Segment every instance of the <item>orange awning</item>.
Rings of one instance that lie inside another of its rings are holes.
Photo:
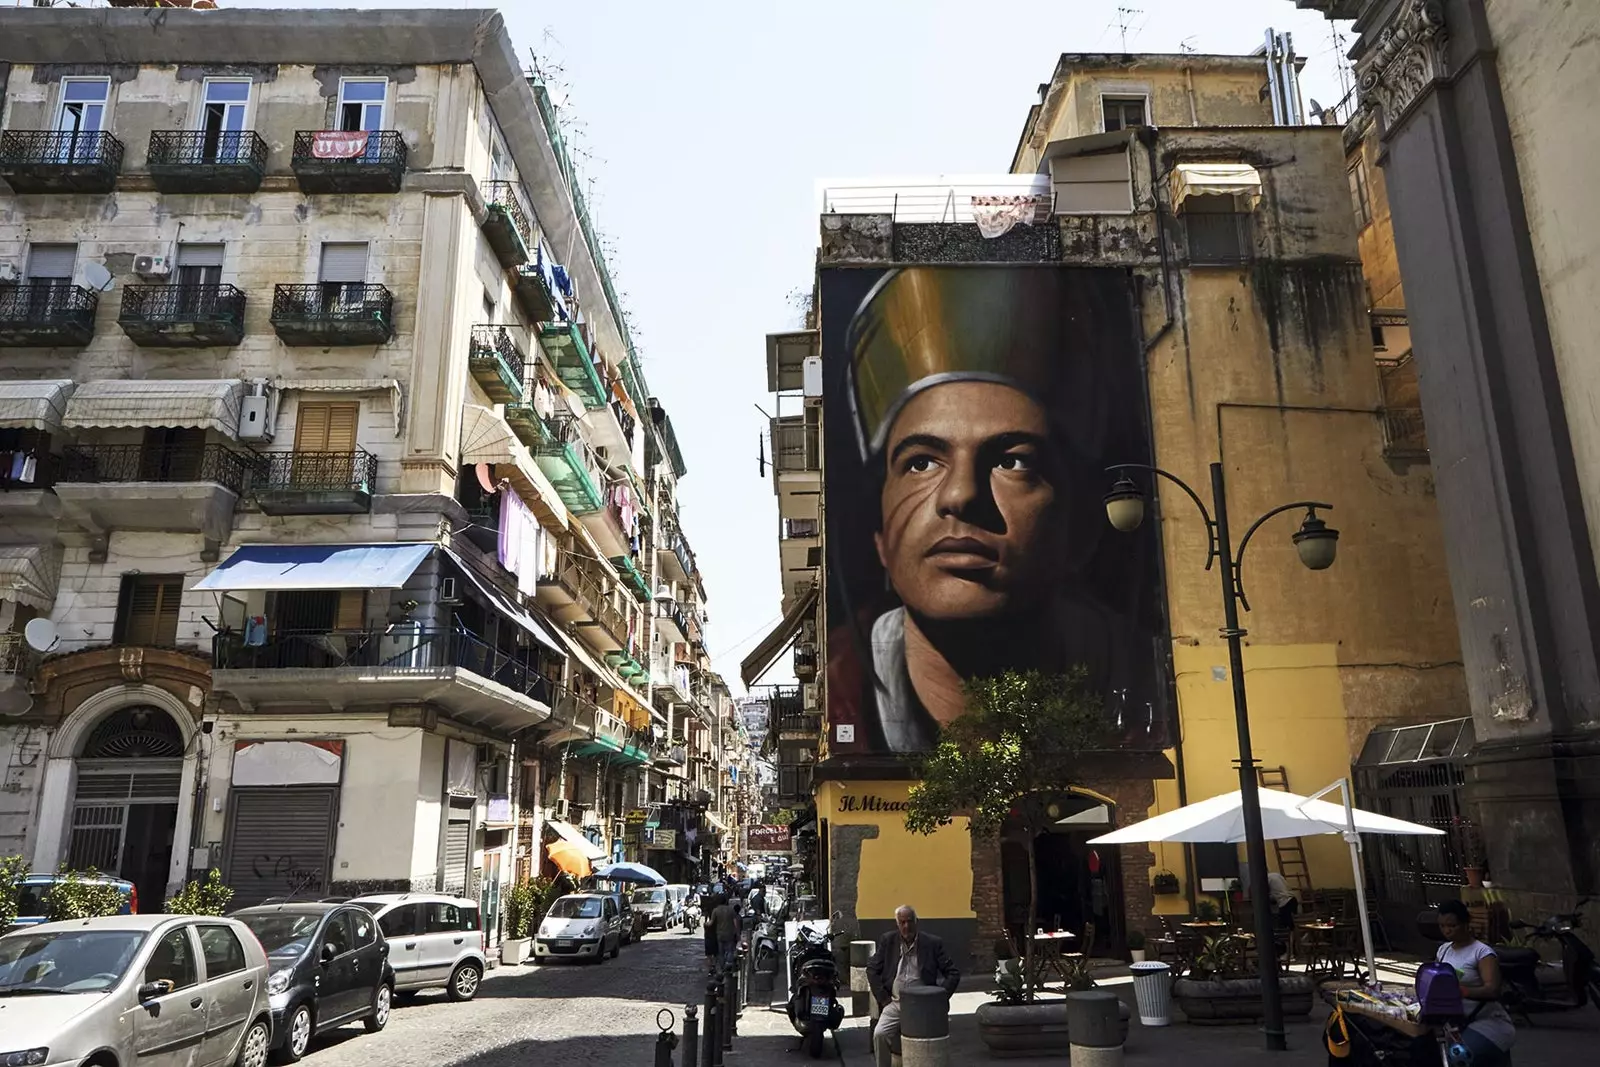
[[[588,878],[592,873],[591,863],[577,846],[565,840],[559,840],[546,845],[546,851],[549,859],[561,870],[575,878]]]

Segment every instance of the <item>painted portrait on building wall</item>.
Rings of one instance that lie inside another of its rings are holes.
[[[1082,668],[1104,697],[1115,738],[1129,747],[1158,748],[1166,744],[1167,659],[1154,523],[1130,537],[1110,530],[1102,505],[1112,462],[1149,462],[1146,394],[1127,276],[1123,272],[1026,265],[909,267],[889,270],[826,269],[820,280],[825,409],[830,755],[918,753],[935,747],[940,725],[963,713],[963,681],[1013,670]]]

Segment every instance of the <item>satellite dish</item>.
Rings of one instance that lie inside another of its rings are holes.
[[[101,292],[109,291],[113,284],[113,278],[109,271],[100,263],[90,261],[84,263],[82,269],[82,276],[87,286]]]
[[[29,621],[24,627],[24,639],[28,646],[38,653],[49,653],[56,648],[60,640],[56,626],[48,618],[36,618]]]

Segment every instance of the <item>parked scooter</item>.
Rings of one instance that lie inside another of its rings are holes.
[[[838,999],[840,976],[834,956],[833,943],[837,936],[801,926],[790,952],[791,995],[787,1007],[789,1019],[802,1038],[801,1048],[813,1060],[823,1056],[825,1036],[830,1031],[836,1032],[843,1020],[844,1010]]]
[[[1590,901],[1586,898],[1574,913],[1552,916],[1538,927],[1516,921],[1511,924],[1513,929],[1527,930],[1531,939],[1556,941],[1561,947],[1563,982],[1559,985],[1544,986],[1539,980],[1540,955],[1532,948],[1496,947],[1503,979],[1502,1001],[1512,1014],[1526,1017],[1532,1014],[1581,1009],[1592,1002],[1600,1010],[1600,973],[1595,954],[1573,931],[1581,927],[1581,911]]]

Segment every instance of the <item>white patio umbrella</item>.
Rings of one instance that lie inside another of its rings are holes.
[[[1349,845],[1370,981],[1377,981],[1375,957],[1367,915],[1367,905],[1360,857],[1361,833],[1413,835],[1439,835],[1442,830],[1353,808],[1348,780],[1342,779],[1308,797],[1275,789],[1258,789],[1264,839],[1270,840],[1340,833]],[[1238,843],[1246,840],[1241,791],[1234,791],[1168,812],[1095,838],[1089,844],[1125,844],[1155,842]],[[1343,804],[1333,804],[1317,798],[1338,789]]]

